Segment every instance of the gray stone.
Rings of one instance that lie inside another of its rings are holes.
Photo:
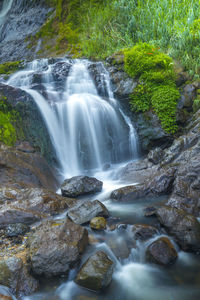
[[[99,291],[107,287],[110,283],[112,279],[113,269],[114,265],[113,263],[105,253],[101,251],[98,251],[88,259],[85,263],[81,268],[75,280],[77,284],[78,284],[88,289],[94,290],[95,291]]]
[[[101,191],[102,189],[103,183],[95,178],[86,176],[76,176],[69,179],[66,179],[61,186],[62,195],[68,197],[75,197],[87,194],[96,193]]]
[[[29,249],[29,257],[31,268],[34,274],[47,277],[58,276],[63,275],[67,275],[69,269],[73,267],[75,263],[79,261],[81,255],[84,251],[88,243],[88,234],[86,229],[80,226],[75,224],[68,219],[64,222],[47,221],[43,223],[36,229],[35,233],[29,235],[28,241],[27,241]]]
[[[79,224],[89,223],[92,218],[100,216],[104,217],[108,217],[109,214],[107,209],[106,208],[100,201],[96,200],[94,201],[87,201],[78,206],[73,208],[68,211],[68,216],[74,223]]]

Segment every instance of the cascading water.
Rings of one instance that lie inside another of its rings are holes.
[[[200,291],[193,285],[192,276],[198,276],[200,265],[199,259],[181,251],[175,246],[179,254],[179,259],[169,270],[147,263],[145,253],[149,244],[163,235],[161,234],[156,235],[147,241],[136,241],[131,224],[146,223],[154,224],[155,220],[143,217],[143,208],[152,205],[161,205],[161,198],[143,199],[134,202],[112,202],[107,194],[108,190],[114,189],[113,185],[120,183],[108,180],[113,169],[102,172],[105,167],[137,157],[137,137],[133,126],[113,96],[109,80],[109,75],[102,64],[98,63],[98,76],[101,87],[96,86],[91,75],[92,63],[87,61],[59,59],[55,60],[42,59],[34,61],[28,64],[26,69],[12,75],[6,83],[24,90],[32,96],[44,120],[57,156],[60,171],[64,178],[79,174],[89,173],[104,181],[104,190],[97,198],[105,204],[111,216],[110,220],[111,224],[116,226],[114,230],[110,228],[101,232],[94,232],[88,227],[89,234],[94,237],[94,243],[90,244],[83,256],[81,263],[85,262],[90,255],[99,250],[106,252],[115,264],[115,268],[111,285],[102,293],[96,294],[80,287],[73,281],[77,273],[77,269],[71,270],[67,280],[63,279],[63,283],[52,291],[51,282],[48,286],[48,292],[42,292],[24,298],[24,300],[49,300],[52,296],[60,300],[86,299],[108,300],[112,299],[121,300],[167,300],[171,299],[176,300],[199,299]],[[66,213],[55,217],[57,219],[65,218]],[[90,198],[91,202],[96,199],[96,195]],[[179,285],[179,280],[184,283]],[[115,224],[120,221],[120,225]],[[98,95],[101,90],[101,96]]]
[[[63,64],[70,65],[70,70],[66,82],[63,82],[63,86],[58,89],[56,81],[54,79],[54,69],[56,64],[49,65],[47,59],[37,60],[29,64],[26,70],[21,71],[15,74],[8,80],[7,84],[19,87],[31,95],[36,103],[45,121],[51,140],[56,152],[62,175],[65,177],[81,174],[89,171],[100,170],[107,164],[113,164],[125,161],[137,156],[137,148],[136,135],[133,126],[128,118],[124,114],[115,100],[111,91],[106,72],[105,75],[109,98],[105,100],[97,94],[97,90],[87,68],[90,63],[86,61],[59,61]],[[41,79],[40,91],[33,85],[34,77],[38,72]]]

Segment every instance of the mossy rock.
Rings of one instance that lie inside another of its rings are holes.
[[[151,45],[144,43],[140,43],[130,49],[126,49],[124,52],[125,58],[125,70],[129,76],[138,79],[138,84],[131,95],[130,98],[131,111],[144,112],[151,110],[155,112],[159,119],[162,127],[166,133],[174,134],[178,128],[176,121],[177,102],[180,97],[180,94],[175,84],[176,76],[174,70],[172,58],[162,52],[157,48]]]
[[[97,217],[93,218],[90,222],[90,227],[93,229],[98,230],[102,230],[106,228],[106,223],[107,225],[106,219],[103,217]]]

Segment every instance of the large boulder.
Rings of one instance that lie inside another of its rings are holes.
[[[26,224],[31,224],[41,220],[44,218],[46,218],[49,216],[46,214],[42,214],[36,211],[29,209],[25,209],[11,205],[2,205],[0,209],[0,228],[5,227],[9,224],[21,223]]]
[[[23,189],[11,188],[0,188],[0,227],[4,227],[10,224],[21,223],[30,224],[45,218],[49,217],[49,215],[53,215],[57,214],[74,205],[75,205],[76,201],[74,199],[63,197],[49,190],[38,188]]]
[[[58,186],[58,182],[53,173],[53,171],[48,165],[44,158],[38,153],[26,153],[15,148],[6,146],[0,143],[0,187],[11,187],[20,188],[29,187],[27,188],[34,187],[43,187],[52,190],[56,190]]]
[[[157,196],[165,194],[169,194],[172,190],[176,168],[172,166],[168,166],[166,167],[158,168],[154,168],[153,171],[147,172],[145,177],[143,183],[138,184],[129,186],[127,186],[114,190],[111,194],[111,198],[118,201],[137,200],[135,199],[142,198],[148,196],[157,195]],[[134,173],[135,175],[135,170]]]
[[[47,221],[43,223],[36,229],[35,233],[29,235],[28,242],[27,242],[29,249],[29,257],[31,268],[33,273],[37,275],[48,277],[63,275],[67,275],[69,269],[73,267],[75,263],[79,261],[81,255],[84,251],[88,243],[88,234],[86,229],[80,226],[73,223],[68,219],[64,222]]]
[[[168,206],[161,206],[156,212],[157,217],[160,222],[166,229],[169,233],[170,234],[174,236],[178,244],[180,245],[183,250],[188,251],[199,251],[200,249],[200,224],[195,217],[189,214],[188,214],[183,210]]]
[[[81,268],[75,280],[77,284],[78,284],[88,289],[96,291],[99,291],[107,287],[110,283],[112,279],[113,270],[114,264],[104,252],[100,251],[98,251],[87,260]]]
[[[76,176],[69,179],[66,179],[61,186],[62,195],[68,197],[75,197],[87,194],[91,194],[93,193],[100,192],[102,189],[103,183],[95,178],[86,176]]]
[[[107,209],[106,208],[100,201],[96,200],[94,201],[87,201],[78,206],[75,207],[70,209],[68,212],[68,216],[74,223],[79,224],[84,224],[90,222],[90,220],[97,216],[108,217],[109,214]]]
[[[29,271],[27,267],[24,263],[22,259],[16,256],[2,258],[0,258],[0,284],[4,285],[9,287],[12,293],[18,297],[31,294],[31,293],[35,292],[38,287],[38,283],[37,280],[32,277],[29,273]]]
[[[166,237],[161,237],[149,245],[147,249],[146,256],[146,257],[148,261],[162,265],[166,265],[173,264],[176,260],[178,256],[177,252],[174,247],[170,240]]]
[[[49,190],[40,188],[27,188],[23,189],[11,188],[0,188],[0,205],[9,204],[15,207],[34,210],[34,211],[45,214],[45,213],[53,215],[57,214],[70,207],[76,205],[76,200],[71,198],[63,197]],[[0,209],[1,211],[1,206]]]

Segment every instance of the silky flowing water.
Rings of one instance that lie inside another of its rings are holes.
[[[147,263],[145,259],[145,251],[149,244],[158,238],[157,236],[146,242],[134,242],[134,237],[131,228],[131,224],[142,223],[153,224],[157,221],[153,218],[145,218],[143,209],[148,206],[157,205],[165,201],[168,197],[142,199],[127,203],[114,202],[109,198],[110,192],[116,188],[127,184],[120,181],[116,175],[118,169],[129,161],[139,160],[139,150],[135,129],[129,118],[123,111],[118,101],[114,99],[108,73],[101,62],[97,70],[100,81],[100,87],[104,87],[104,95],[100,96],[91,73],[93,63],[83,60],[74,60],[60,59],[54,60],[42,59],[28,63],[27,67],[11,76],[6,83],[24,90],[31,95],[38,107],[38,111],[42,116],[50,136],[51,141],[57,157],[57,168],[62,179],[69,178],[75,175],[89,174],[105,182],[101,193],[89,197],[91,201],[98,199],[104,203],[110,212],[107,230],[96,233],[86,226],[94,241],[87,249],[81,260],[82,265],[92,253],[98,250],[104,250],[115,263],[115,269],[111,285],[104,292],[96,293],[79,287],[73,280],[77,273],[77,269],[71,270],[67,278],[63,278],[59,281],[49,279],[44,282],[39,293],[28,297],[24,297],[24,300],[37,300],[58,299],[62,300],[83,299],[149,300],[188,299],[199,299],[200,293],[199,287],[200,283],[200,262],[198,256],[182,252],[171,238],[180,256],[174,265],[167,268]],[[65,212],[55,218],[66,218]],[[57,70],[60,65],[59,77]],[[88,197],[82,197],[83,202]]]

